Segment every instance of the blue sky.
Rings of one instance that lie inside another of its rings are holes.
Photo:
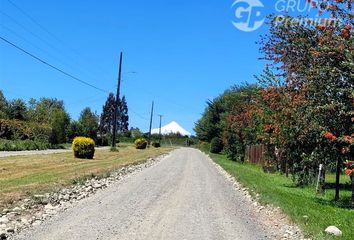
[[[202,1],[178,0],[133,1],[111,0],[62,0],[58,1],[38,0],[33,1],[23,0],[11,0],[45,28],[47,32],[33,22],[6,0],[0,0],[0,35],[73,75],[105,90],[115,92],[119,53],[124,51],[122,94],[126,95],[130,112],[130,125],[147,131],[151,100],[155,101],[154,127],[158,126],[158,114],[164,114],[163,123],[175,120],[189,131],[193,131],[194,124],[200,117],[205,107],[206,100],[214,98],[231,85],[255,81],[253,75],[261,73],[265,63],[259,60],[259,49],[255,42],[259,40],[259,35],[265,33],[267,29],[265,25],[256,31],[246,33],[235,28],[232,23],[235,11],[231,6],[233,1],[208,0]],[[107,95],[77,82],[34,60],[5,43],[0,41],[0,87],[8,98],[53,97],[64,100],[66,108],[73,119],[77,119],[80,112],[87,105],[100,114]],[[265,8],[263,14],[273,12],[275,3],[263,1]]]

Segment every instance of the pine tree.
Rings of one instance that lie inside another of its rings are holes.
[[[103,107],[103,109],[102,113],[100,117],[100,130],[101,134],[103,134],[112,133],[113,125],[114,108],[115,102],[115,98],[113,93],[110,93]]]
[[[117,119],[117,129],[119,134],[123,134],[127,132],[128,131],[129,123],[128,109],[127,102],[125,96],[123,96],[119,103],[119,107]]]
[[[113,131],[115,102],[115,98],[113,93],[110,93],[103,107],[103,109],[102,113],[100,117],[100,131],[102,135],[111,134],[112,134]],[[117,131],[120,135],[128,131],[129,123],[128,108],[125,96],[123,96],[121,100],[120,99],[118,103],[117,120]]]

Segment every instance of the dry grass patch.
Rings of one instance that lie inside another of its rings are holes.
[[[36,194],[55,190],[61,187],[69,185],[79,179],[101,175],[118,169],[127,165],[140,163],[151,157],[157,156],[169,152],[173,148],[152,148],[144,150],[137,150],[133,145],[124,145],[119,148],[119,152],[112,152],[108,150],[96,150],[95,156],[93,160],[74,159],[73,153],[65,153],[45,155],[20,156],[12,157],[0,158],[0,208],[26,197]]]

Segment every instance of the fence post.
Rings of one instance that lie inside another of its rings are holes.
[[[319,170],[317,182],[316,187],[316,193],[318,194],[320,191],[319,190],[321,178],[322,174],[323,164],[320,164],[319,166]]]

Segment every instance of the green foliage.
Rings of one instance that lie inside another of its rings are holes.
[[[160,146],[162,145],[158,142],[154,142],[156,141],[152,142],[152,146],[156,148],[162,147]]]
[[[44,150],[52,147],[51,146],[48,142],[37,141],[31,140],[10,140],[0,139],[0,151],[19,151],[38,150]]]
[[[50,143],[53,144],[57,144],[66,143],[67,139],[67,131],[68,127],[70,124],[70,117],[68,113],[61,109],[54,109],[52,113],[52,119],[51,124],[52,130],[52,134],[50,138]]]
[[[102,112],[100,118],[100,123],[99,127],[100,135],[113,134],[114,119],[115,105],[116,100],[114,94],[110,93],[103,107]],[[129,120],[128,112],[128,108],[125,96],[123,96],[123,98],[118,101],[117,121],[116,126],[117,133],[120,135],[126,134],[128,132]]]
[[[110,146],[112,142],[112,135],[110,134],[105,134],[107,135],[99,136],[97,138],[97,142],[96,142],[98,146]]]
[[[19,99],[16,99],[9,102],[7,108],[7,115],[9,119],[24,120],[26,120],[27,116],[27,108],[26,104],[23,100]]]
[[[211,140],[210,147],[210,152],[212,153],[216,153],[216,154],[220,153],[223,149],[224,148],[222,139],[218,138],[219,137],[215,137]]]
[[[22,121],[14,120],[10,120],[0,119],[0,138],[2,139],[15,140],[32,140],[41,141],[43,142],[48,141],[51,135],[52,131],[51,127],[48,125],[33,123]]]
[[[99,127],[101,135],[104,135],[109,133],[113,133],[114,112],[115,110],[115,97],[113,93],[109,93],[109,96],[108,96],[104,106],[103,107],[102,112],[100,118],[100,125]]]
[[[134,144],[135,144],[136,149],[146,149],[147,145],[147,141],[145,139],[141,138],[140,138],[136,140],[135,140]]]
[[[63,101],[53,98],[41,98],[38,100],[32,98],[32,99],[29,100],[29,106],[27,114],[28,118],[28,120],[33,122],[51,124],[53,121],[53,112],[59,110],[65,111],[64,105]]]
[[[140,130],[139,128],[132,128],[130,129],[131,135],[131,137],[136,140],[136,139],[143,138],[143,134]]]
[[[118,104],[119,108],[118,107],[117,126],[117,130],[118,134],[123,134],[128,131],[129,126],[129,122],[128,109],[127,102],[125,96],[123,96],[122,99],[120,99]]]
[[[67,138],[69,142],[72,142],[75,137],[81,136],[83,135],[83,131],[82,126],[78,121],[71,121],[71,122],[68,127],[67,132]]]
[[[77,137],[73,139],[72,147],[73,151],[76,158],[89,159],[93,159],[95,151],[95,143],[93,139],[84,137]]]
[[[215,137],[220,137],[221,131],[221,125],[220,127],[222,115],[225,111],[222,97],[219,97],[215,99],[215,100],[207,102],[207,108],[206,108],[202,117],[196,124],[195,129],[197,136],[201,141],[205,141],[209,142]]]
[[[333,188],[328,188],[323,196],[315,196],[315,191],[313,187],[296,188],[290,178],[286,178],[284,175],[276,174],[267,174],[263,172],[260,166],[247,164],[242,164],[235,162],[229,161],[225,155],[217,155],[211,154],[212,159],[238,180],[243,186],[249,189],[250,193],[254,195],[259,194],[260,201],[264,204],[270,204],[276,207],[280,207],[294,221],[304,230],[307,238],[314,239],[338,239],[335,237],[326,236],[323,230],[330,225],[337,225],[343,232],[343,236],[339,239],[353,240],[353,234],[354,225],[353,216],[353,210],[350,210],[350,200],[351,192],[348,190],[342,192],[343,201],[337,202],[333,201],[334,192]],[[335,176],[332,174],[327,174],[326,179],[329,186],[333,186]],[[342,176],[341,183],[346,186],[347,176]],[[309,217],[304,218],[305,215]]]
[[[4,119],[7,118],[7,113],[6,115],[7,110],[7,106],[8,104],[6,99],[2,91],[0,89],[0,119]]]
[[[82,130],[82,136],[88,137],[93,139],[96,140],[97,140],[97,132],[99,127],[98,122],[98,117],[94,112],[90,111],[92,110],[88,107],[81,112],[79,119],[79,122],[81,126]]]

